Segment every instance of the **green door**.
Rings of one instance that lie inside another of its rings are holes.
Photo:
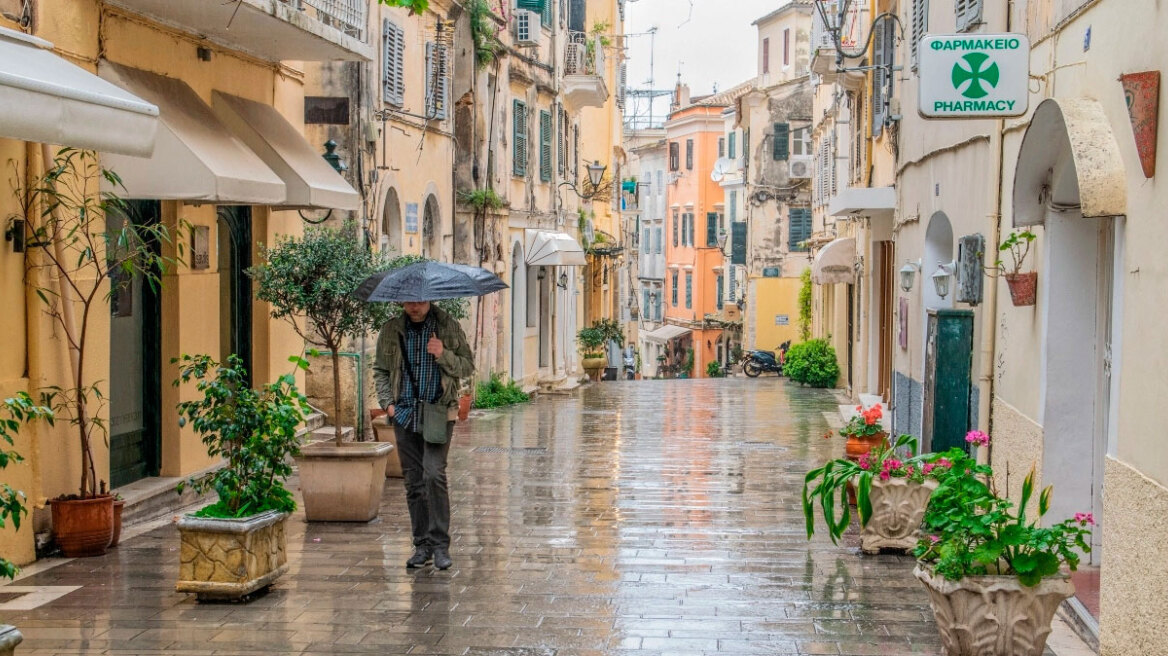
[[[924,443],[930,451],[939,452],[954,447],[966,448],[965,436],[971,428],[971,401],[973,338],[973,312],[968,310],[929,310],[927,340],[924,421]]]
[[[250,379],[252,363],[252,283],[245,270],[251,266],[252,241],[251,220],[251,208],[244,206],[219,206],[218,211],[218,268],[220,276],[220,315],[221,359],[225,360],[230,353],[239,356],[248,370]]]
[[[139,275],[111,299],[109,402],[110,485],[115,488],[159,473],[161,445],[160,417],[161,389],[160,301],[158,291],[145,284]],[[160,203],[156,201],[128,201],[126,214],[111,212],[106,219],[110,232],[120,231],[127,221],[140,225],[157,224],[160,216]]]

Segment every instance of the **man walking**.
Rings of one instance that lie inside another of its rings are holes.
[[[374,374],[379,402],[393,422],[397,441],[397,452],[402,466],[415,552],[406,562],[408,568],[421,567],[432,560],[436,569],[445,570],[452,566],[450,554],[450,509],[446,470],[449,442],[457,415],[459,380],[471,376],[474,370],[473,356],[461,326],[446,312],[428,302],[403,302],[403,315],[390,320],[382,327],[377,344]],[[435,403],[447,407],[446,442],[441,444],[425,441],[422,432],[420,403]]]

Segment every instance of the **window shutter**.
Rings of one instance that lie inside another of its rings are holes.
[[[719,215],[714,212],[707,212],[707,224],[706,247],[717,247],[718,227],[718,221]]]
[[[694,142],[691,138],[686,141],[686,170],[692,170],[694,165]]]
[[[789,159],[790,151],[789,147],[790,143],[790,129],[788,123],[775,123],[773,131],[773,158],[777,161],[785,161]]]
[[[404,102],[404,67],[403,63],[404,49],[404,30],[386,18],[383,22],[383,99],[386,103],[400,107]]]
[[[748,233],[748,223],[744,221],[740,222],[735,222],[731,224],[732,233],[731,237],[732,241],[731,260],[732,264],[739,265],[746,265]]]
[[[980,25],[982,19],[984,0],[956,0],[955,4],[956,20],[956,27],[958,31],[968,31]]]
[[[516,0],[516,9],[523,9],[543,14],[546,8],[547,0]]]
[[[677,212],[673,213],[672,239],[673,247],[679,247],[679,216]]]
[[[550,28],[553,26],[553,2],[550,0],[542,0],[541,21],[541,25]]]
[[[872,137],[878,137],[882,132],[884,117],[883,113],[884,103],[884,91],[887,74],[886,67],[889,63],[886,58],[885,43],[886,21],[882,19],[875,24],[872,38],[873,44],[873,83],[871,96]]]
[[[718,157],[721,158],[725,156],[725,137],[720,137],[718,140]]]
[[[731,223],[737,220],[737,190],[731,190],[729,193],[729,215]]]
[[[693,279],[692,273],[686,272],[686,288],[685,290],[686,294],[685,298],[686,302],[685,308],[692,309],[693,293],[692,295],[693,287],[692,283]]]
[[[522,101],[513,100],[513,137],[512,141],[513,155],[513,175],[522,177],[526,175],[527,169],[527,128],[526,105]]]
[[[678,171],[680,168],[680,144],[677,142],[671,142],[669,145],[669,161],[670,171]]]
[[[731,131],[728,136],[728,157],[731,159],[736,159],[736,131]]]
[[[736,271],[732,263],[729,269],[729,299],[732,303],[737,301],[737,278]]]
[[[789,240],[788,244],[789,250],[793,252],[800,251],[806,251],[807,247],[804,243],[811,237],[811,212],[809,208],[791,208],[789,211]]]
[[[679,294],[678,290],[679,284],[679,273],[675,270],[672,274],[672,282],[671,301],[673,307],[677,307]]]
[[[744,164],[749,164],[750,158],[750,128],[743,129],[742,151]]]
[[[557,133],[558,145],[558,171],[561,176],[565,176],[567,159],[566,140],[567,118],[567,114],[565,110],[561,109],[558,113],[558,129]]]
[[[769,38],[764,38],[762,44],[762,73],[765,74],[769,73]]]
[[[911,65],[914,70],[917,68],[919,47],[920,41],[927,32],[928,26],[928,22],[929,0],[913,0],[911,24]]]
[[[426,115],[428,119],[444,120],[447,116],[448,79],[449,77],[447,51],[446,47],[429,41],[426,46]]]
[[[552,177],[553,158],[552,149],[552,117],[550,112],[541,110],[539,114],[540,148],[540,180],[544,182],[550,182]]]
[[[719,310],[723,309],[724,304],[723,300],[724,290],[724,277],[722,274],[718,274],[716,278],[716,305]]]

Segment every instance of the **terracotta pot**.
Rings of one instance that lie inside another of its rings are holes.
[[[887,439],[888,435],[885,431],[871,436],[847,436],[845,446],[845,453],[847,458],[853,461],[857,461],[874,447],[879,444],[883,444],[887,445]]]
[[[180,549],[179,574],[176,591],[196,594],[198,600],[239,600],[269,585],[288,569],[285,525],[289,514],[271,511],[250,517],[237,519],[206,518],[186,515],[179,519]]]
[[[303,449],[297,458],[306,519],[310,521],[344,521],[367,522],[377,517],[384,485],[386,462],[394,449],[393,444],[377,442],[350,442],[338,447],[331,441],[312,445]]]
[[[893,478],[887,481],[874,477],[872,481],[870,496],[872,515],[861,530],[861,548],[866,553],[877,553],[882,549],[894,549],[907,550],[915,547],[920,539],[920,526],[931,495],[938,485],[936,479],[927,479],[921,483],[910,482],[902,478]]]
[[[944,649],[949,656],[1040,656],[1044,653],[1046,641],[1051,631],[1051,622],[1061,603],[1074,594],[1074,586],[1067,577],[1051,577],[1032,587],[1024,587],[1015,576],[979,576],[950,581],[935,575],[924,566],[918,565],[913,574],[926,586]]]
[[[16,647],[24,640],[22,634],[13,626],[0,624],[0,656],[13,656]]]
[[[113,512],[114,516],[113,533],[112,539],[110,544],[110,548],[116,547],[119,543],[122,527],[122,515],[124,507],[127,502],[123,499],[115,499],[113,503]]]
[[[54,536],[64,555],[70,558],[96,556],[104,554],[111,544],[114,528],[113,497],[108,495],[89,499],[63,500],[51,500],[51,511]]]
[[[468,420],[472,404],[472,396],[469,394],[465,394],[459,398],[458,405],[458,421],[463,422]]]
[[[1010,292],[1012,302],[1014,306],[1033,306],[1036,302],[1037,272],[1030,272],[1018,274],[1007,274],[1004,276],[1007,282]]]
[[[377,442],[393,444],[393,450],[397,453],[391,453],[386,460],[385,478],[403,478],[401,462],[397,448],[396,433],[390,419],[382,412],[380,417],[376,419],[372,423]]]

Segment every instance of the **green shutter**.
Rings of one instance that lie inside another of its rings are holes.
[[[528,10],[541,14],[546,10],[547,0],[516,0],[516,8]]]
[[[793,252],[798,251],[806,251],[807,247],[804,243],[810,238],[812,229],[812,221],[811,210],[808,208],[791,208],[789,212],[789,250]]]
[[[789,147],[790,137],[790,129],[788,123],[775,123],[773,134],[773,158],[777,161],[785,161],[789,159],[790,151]]]
[[[745,265],[747,258],[748,223],[745,221],[731,223],[732,234],[731,237],[732,241],[731,262],[736,265]]]
[[[540,135],[540,180],[544,182],[550,182],[552,177],[552,118],[549,112],[541,110],[539,116],[540,121],[539,125]]]
[[[720,274],[716,276],[716,297],[717,309],[723,309],[724,279],[724,275]]]
[[[527,140],[526,107],[525,103],[518,100],[513,100],[513,137],[512,141],[513,157],[513,175],[522,177],[526,175],[527,169]]]
[[[678,297],[679,275],[676,269],[672,274],[672,284],[671,299],[673,308],[678,306]]]
[[[677,212],[674,212],[672,218],[672,241],[675,248],[679,246],[679,216]]]
[[[717,247],[718,227],[718,214],[715,212],[707,212],[707,235],[706,246],[711,247]]]
[[[728,154],[727,156],[731,159],[736,159],[736,135],[737,135],[736,131],[732,131],[728,136]]]
[[[693,278],[692,273],[687,272],[686,277],[686,294],[685,298],[686,302],[685,307],[688,309],[692,309],[692,286]]]

